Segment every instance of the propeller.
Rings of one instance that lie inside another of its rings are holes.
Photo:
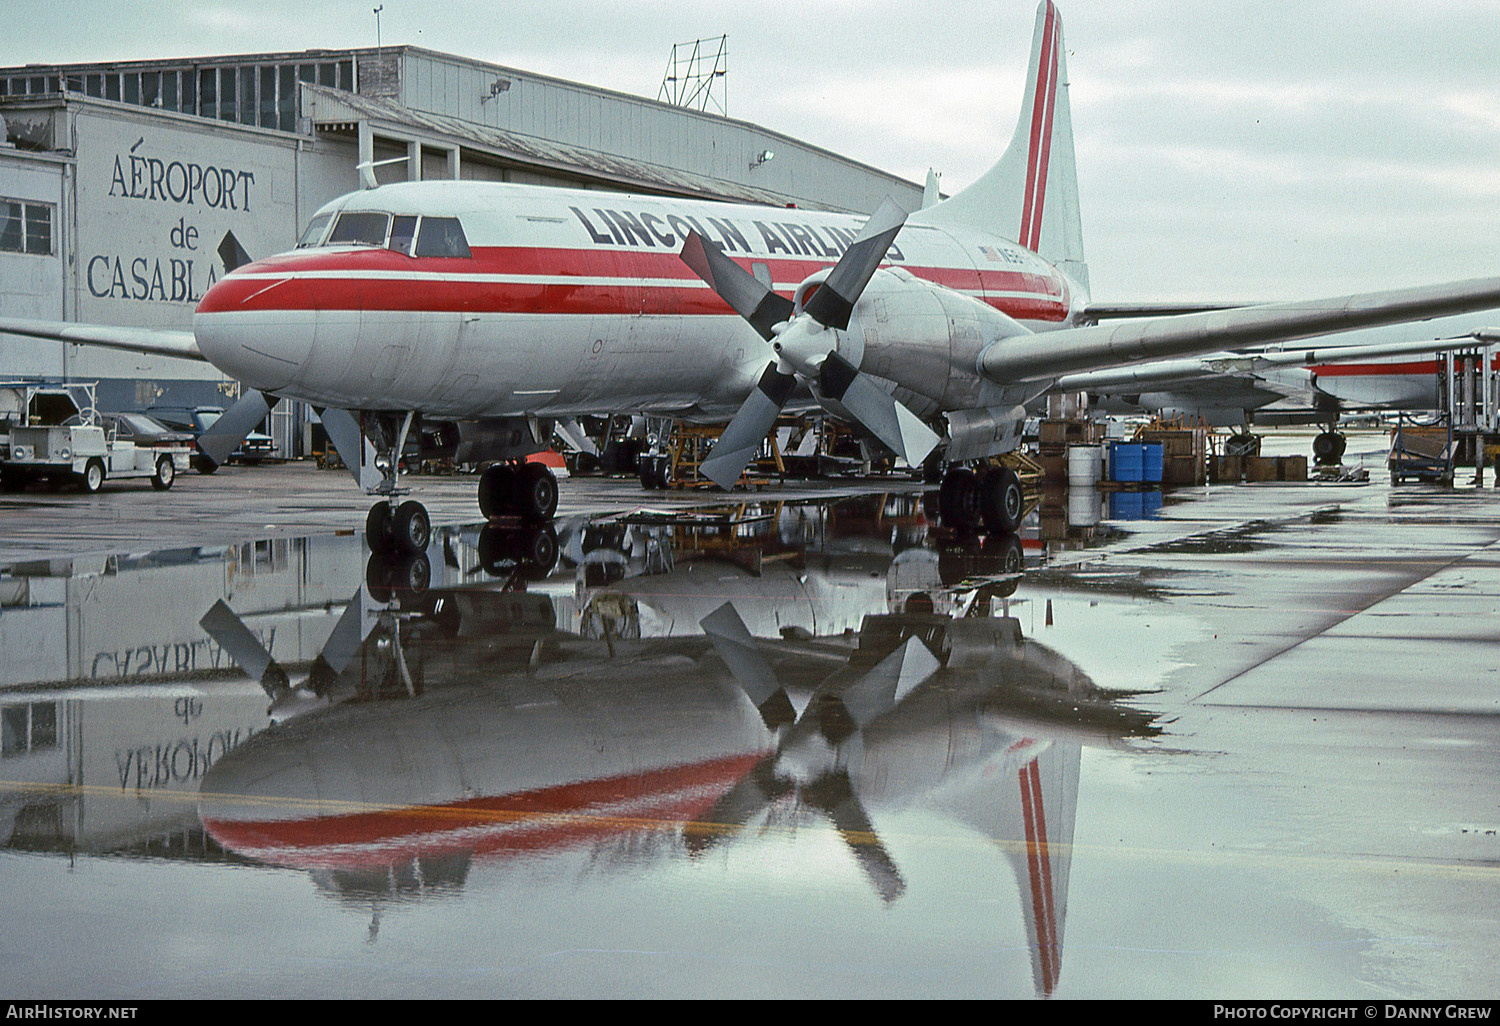
[[[821,402],[833,403],[911,465],[918,465],[941,439],[913,413],[837,352],[839,331],[847,330],[853,309],[905,222],[906,213],[888,197],[798,312],[795,305],[695,233],[688,234],[680,258],[778,352],[699,469],[726,491],[737,481],[771,430],[800,378],[813,386]]]
[[[790,698],[731,602],[723,604],[699,624],[774,734],[780,735],[777,748],[723,794],[704,818],[713,831],[691,836],[688,843],[696,853],[707,849],[722,835],[736,832],[776,801],[794,792],[804,804],[823,813],[839,832],[882,900],[889,904],[904,892],[904,879],[876,833],[839,756],[858,744],[860,734],[870,723],[893,708],[941,666],[919,638],[909,638],[847,686],[829,686],[846,679],[841,672],[825,682],[797,716]]]
[[[220,599],[200,620],[200,626],[250,677],[257,678],[271,700],[270,712],[283,707],[304,687],[321,698],[336,681],[358,651],[365,637],[361,592],[355,592],[311,666],[304,684],[294,688],[286,671],[224,600]]]
[[[198,447],[215,465],[222,465],[251,432],[262,422],[278,400],[254,389],[246,389],[238,400],[207,429],[199,436]]]

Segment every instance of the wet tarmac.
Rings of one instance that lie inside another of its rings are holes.
[[[472,524],[472,478],[422,482],[438,528],[425,558],[372,558],[355,532],[365,503],[342,479],[287,466],[184,481],[182,491],[6,496],[0,509],[0,989],[16,998],[705,996],[1488,998],[1500,988],[1500,495],[1493,489],[1315,483],[1208,486],[1123,503],[1107,493],[1044,497],[1018,537],[957,537],[928,516],[919,485],[892,481],[769,491],[711,507],[703,494],[644,495],[628,482],[565,481],[563,516],[545,530]],[[1346,456],[1378,471],[1379,435]]]

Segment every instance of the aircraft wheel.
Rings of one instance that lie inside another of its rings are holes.
[[[940,519],[945,526],[959,532],[971,532],[978,528],[982,519],[978,476],[969,468],[955,467],[946,474],[940,488],[939,499]]]
[[[105,467],[101,460],[95,458],[88,461],[83,472],[80,476],[81,483],[85,492],[93,494],[99,491],[105,479]]]
[[[431,565],[425,553],[416,553],[398,562],[393,569],[392,582],[396,589],[415,595],[425,594],[429,588],[431,579]]]
[[[478,501],[483,514],[488,520],[516,512],[517,471],[512,465],[496,463],[486,468],[481,474],[478,487]]]
[[[520,515],[525,521],[542,522],[550,520],[555,512],[558,499],[558,488],[556,479],[545,465],[538,463],[527,463],[519,470],[516,503]]]
[[[171,457],[164,455],[158,458],[151,481],[152,486],[155,490],[162,491],[170,489],[175,480],[175,466]]]
[[[393,547],[396,551],[414,554],[425,552],[431,536],[429,516],[423,505],[415,501],[408,501],[401,504],[395,511],[391,518],[390,535]]]
[[[372,553],[384,553],[390,550],[392,534],[392,512],[390,504],[382,501],[372,506],[367,517],[365,529],[366,540]]]
[[[1335,431],[1327,431],[1316,436],[1313,443],[1313,449],[1316,465],[1332,466],[1340,464],[1347,447],[1347,440],[1343,435]]]
[[[1024,512],[1024,492],[1017,474],[1010,467],[996,467],[979,480],[981,514],[986,530],[993,534],[1011,534],[1019,528]]]

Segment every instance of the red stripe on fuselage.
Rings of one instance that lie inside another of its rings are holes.
[[[471,259],[417,258],[378,249],[301,254],[259,261],[245,270],[256,276],[230,275],[215,285],[197,308],[200,313],[271,311],[352,310],[550,314],[731,315],[728,305],[701,284],[676,253],[529,247],[476,248]],[[906,268],[917,277],[958,290],[972,289],[977,283],[987,294],[982,300],[1013,317],[1059,322],[1067,317],[1067,299],[1061,278],[1054,275],[984,269],[915,266]],[[828,266],[826,262],[765,259],[775,278],[799,281]],[[550,281],[485,281],[481,277],[494,275],[554,279]],[[1000,292],[1033,294],[1025,297],[987,295]],[[270,280],[265,275],[285,275],[284,280]]]
[[[664,825],[697,817],[755,765],[765,754],[750,753],[695,764],[450,803],[294,820],[226,820],[205,816],[204,825],[218,842],[235,851],[271,849],[283,853],[334,846],[383,852],[436,837],[515,824],[521,829],[470,842],[471,850],[488,853],[561,848],[586,837],[640,828],[640,819],[661,819]],[[684,791],[702,792],[695,797],[684,797]]]
[[[1433,359],[1417,361],[1325,364],[1307,367],[1315,377],[1394,376],[1435,376],[1439,370],[1438,360]],[[1492,361],[1492,368],[1500,371],[1500,355]]]

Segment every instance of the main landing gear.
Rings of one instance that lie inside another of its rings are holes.
[[[382,498],[371,508],[366,523],[366,538],[372,551],[395,557],[425,553],[433,533],[428,512],[420,502],[401,499],[409,490],[400,486],[400,455],[415,418],[413,413],[366,413],[360,429],[376,448],[373,465],[380,475],[380,482],[368,491]],[[555,515],[558,499],[557,479],[546,465],[514,459],[491,463],[479,476],[478,502],[483,515],[489,520],[514,518],[526,524],[546,523]]]
[[[1018,476],[1010,467],[989,465],[974,468],[958,465],[949,468],[943,476],[939,491],[939,516],[943,525],[961,533],[970,533],[982,529],[993,534],[1014,533],[1019,527],[1024,514],[1024,492]]]

